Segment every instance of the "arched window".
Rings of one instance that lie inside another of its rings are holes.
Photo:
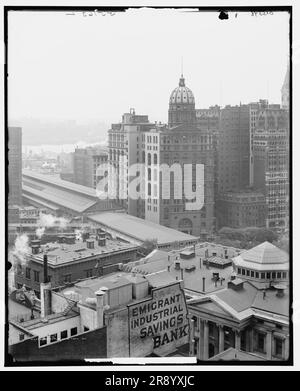
[[[142,162],[145,163],[145,151],[143,151],[142,154]]]
[[[148,183],[148,196],[151,196],[151,183]]]
[[[155,152],[154,157],[154,164],[157,164],[157,155]]]
[[[151,178],[151,168],[148,168],[148,179],[150,182]]]
[[[151,165],[151,155],[152,154],[148,153],[148,165]]]

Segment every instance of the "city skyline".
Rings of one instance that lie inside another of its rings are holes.
[[[170,93],[178,83],[182,68],[187,84],[194,92],[197,108],[205,108],[217,104],[223,106],[256,101],[261,98],[268,99],[272,103],[280,103],[280,90],[287,67],[289,46],[288,37],[288,13],[279,12],[263,17],[255,17],[248,13],[229,13],[229,20],[219,20],[217,12],[205,13],[183,12],[179,10],[162,10],[140,9],[104,16],[99,15],[85,16],[81,11],[71,17],[62,13],[16,12],[9,16],[8,79],[8,107],[9,121],[16,121],[23,117],[58,120],[71,118],[78,121],[100,120],[107,123],[120,121],[121,114],[134,107],[139,114],[148,114],[151,121],[167,122],[167,106]],[[236,38],[238,28],[240,39]],[[266,39],[259,39],[262,33]],[[55,22],[56,30],[51,28]]]

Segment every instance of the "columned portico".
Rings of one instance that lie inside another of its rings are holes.
[[[241,339],[240,330],[235,330],[235,349],[240,350],[241,346]]]
[[[223,351],[224,351],[224,329],[223,325],[219,325],[219,353]]]
[[[203,344],[203,360],[207,360],[209,357],[209,330],[208,321],[206,320],[203,321],[204,328],[203,339],[204,339]]]

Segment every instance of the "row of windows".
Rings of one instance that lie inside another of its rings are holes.
[[[255,343],[254,347],[254,351],[256,351],[260,353],[266,354],[266,333],[264,332],[256,331],[255,329],[254,338]],[[284,354],[284,339],[280,337],[274,337],[273,342],[274,343],[273,350],[273,355],[279,358],[283,358]]]
[[[68,330],[64,330],[59,333],[54,333],[49,336],[41,337],[39,340],[39,345],[40,347],[48,344],[51,343],[57,342],[58,340],[62,340],[68,338]],[[70,329],[70,336],[74,336],[77,335],[78,332],[77,327],[75,327]]]
[[[259,272],[242,268],[238,268],[237,271],[238,274],[244,276],[246,276],[258,279],[286,279],[287,277],[287,272]]]

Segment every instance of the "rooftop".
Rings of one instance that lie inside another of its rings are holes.
[[[27,174],[27,170],[23,170],[23,183],[22,185],[23,195],[30,200],[37,202],[47,207],[48,205],[51,209],[58,205],[75,211],[80,213],[84,211],[97,203],[98,201],[95,190],[90,188],[78,185],[74,185],[73,183],[57,179],[53,179],[44,175],[33,173]],[[70,184],[70,186],[64,185],[66,184]]]
[[[205,247],[200,249],[199,244],[196,248],[196,253],[194,257],[189,259],[179,259],[179,254],[183,251],[172,251],[168,253],[163,251],[153,252],[151,258],[149,253],[148,259],[144,259],[124,265],[124,270],[133,271],[144,275],[155,284],[163,285],[167,284],[171,281],[181,280],[183,276],[185,290],[186,289],[198,293],[203,293],[203,278],[205,278],[205,293],[217,291],[226,287],[233,271],[233,267],[229,266],[222,269],[212,266],[207,267],[202,263],[200,268],[200,256],[203,257],[205,251]],[[220,279],[223,278],[222,285],[220,280],[216,284],[213,278],[213,273],[219,273]],[[176,269],[175,262],[180,262],[181,270]],[[210,257],[214,259],[216,257]]]
[[[230,348],[214,356],[209,359],[211,361],[220,361],[224,360],[229,361],[261,361],[265,360],[264,358],[252,353],[246,352],[232,348]]]
[[[285,316],[288,316],[289,312],[289,295],[287,287],[286,292],[283,297],[278,297],[276,289],[270,289],[266,290],[265,295],[265,299],[263,291],[258,289],[249,282],[245,281],[242,289],[237,291],[229,288],[221,292],[217,292],[216,296],[224,302],[231,306],[235,311],[240,312],[245,310],[251,307],[251,308],[269,312]]]
[[[105,212],[91,215],[87,217],[94,222],[101,224],[140,241],[144,241],[148,240],[157,239],[158,245],[168,244],[170,243],[186,241],[193,241],[198,239],[197,237],[183,233],[179,231],[142,219],[123,213]]]
[[[236,264],[240,264],[242,260],[249,263],[253,263],[257,264],[270,266],[274,265],[278,266],[282,264],[287,264],[288,267],[289,258],[287,253],[281,250],[272,244],[268,242],[264,242],[256,246],[249,250],[245,251],[237,257],[233,259]]]
[[[113,240],[107,239],[105,246],[99,246],[97,241],[94,237],[90,237],[94,242],[94,248],[87,248],[87,243],[80,240],[76,240],[75,244],[59,243],[50,243],[41,246],[42,252],[36,255],[31,253],[30,256],[37,260],[43,261],[43,257],[44,253],[47,253],[48,259],[48,264],[53,265],[59,265],[74,261],[79,261],[88,257],[103,255],[104,256],[113,252],[117,252],[127,250],[133,250],[137,248],[137,246],[130,243],[126,243],[113,238]]]
[[[83,195],[91,197],[98,198],[97,197],[95,189],[88,187],[80,185],[67,181],[60,179],[59,177],[46,175],[29,170],[25,169],[23,169],[22,174],[24,178],[35,180],[35,181],[51,185],[55,185],[55,188],[60,187],[63,189],[78,193],[80,193]]]

